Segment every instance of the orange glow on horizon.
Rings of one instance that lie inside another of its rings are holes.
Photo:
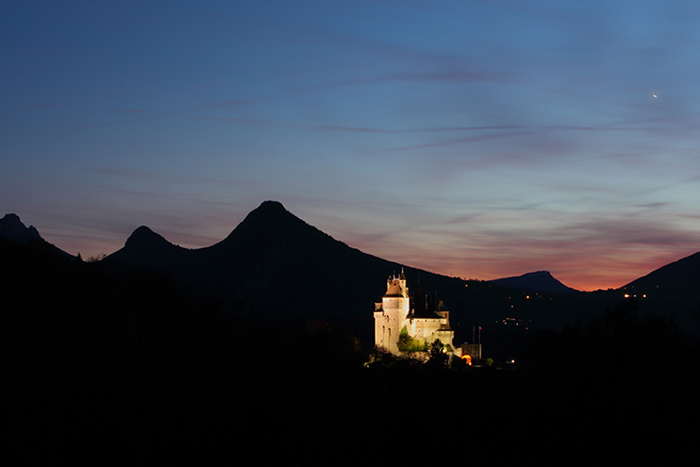
[[[690,255],[695,252],[669,252],[650,254],[646,257],[633,256],[632,259],[622,258],[604,258],[604,262],[598,258],[576,261],[578,258],[569,258],[559,261],[546,261],[516,259],[510,264],[506,261],[502,261],[498,268],[489,263],[487,259],[472,261],[470,271],[462,272],[450,265],[444,267],[436,262],[423,266],[409,260],[404,262],[410,265],[436,273],[456,277],[481,281],[487,281],[510,277],[516,277],[535,271],[548,270],[554,278],[566,286],[582,292],[591,292],[601,290],[619,289],[632,282],[666,265]]]

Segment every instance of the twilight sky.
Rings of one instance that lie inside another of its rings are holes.
[[[688,1],[538,1],[328,1],[60,1],[0,1],[0,216],[13,211],[57,247],[84,257],[117,251],[135,228],[145,224],[174,243],[191,248],[205,247],[222,239],[263,200],[276,199],[297,216],[347,244],[377,256],[440,273],[470,278],[491,279],[546,269],[569,286],[584,290],[622,286],[658,267],[700,250],[700,158],[700,3]]]

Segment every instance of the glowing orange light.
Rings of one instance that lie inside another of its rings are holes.
[[[466,361],[467,365],[472,366],[472,359],[470,355],[463,355],[461,358]]]

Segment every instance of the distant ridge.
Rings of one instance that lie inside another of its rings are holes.
[[[18,215],[11,213],[7,213],[0,221],[0,237],[4,237],[17,242],[24,243],[31,241],[45,241],[34,226],[26,227],[21,221]]]
[[[135,244],[140,246],[144,245],[153,246],[161,245],[169,243],[165,238],[151,230],[151,229],[145,226],[141,226],[134,231],[127,240],[126,243],[128,245],[133,245]]]
[[[691,298],[696,301],[700,309],[700,252],[691,255],[661,267],[640,278],[629,283],[621,288],[634,294],[647,295],[651,297],[662,297],[666,299],[678,299]]]
[[[281,203],[274,201],[265,201],[245,217],[226,238],[210,246],[196,249],[187,249],[174,245],[147,227],[141,226],[132,233],[123,248],[104,258],[104,264],[130,269],[135,268],[170,274],[183,288],[220,302],[223,310],[238,315],[280,323],[286,320],[311,319],[331,320],[354,327],[357,334],[372,331],[372,313],[374,300],[380,297],[388,275],[393,271],[400,270],[400,265],[364,253],[336,240],[287,211]]]
[[[537,271],[518,276],[504,278],[488,281],[492,283],[504,286],[541,292],[553,292],[557,293],[572,292],[578,292],[577,290],[569,287],[553,277],[549,271]]]
[[[102,264],[129,269],[138,268],[171,275],[183,290],[190,290],[205,298],[215,300],[224,312],[280,325],[307,320],[327,321],[348,326],[364,343],[373,342],[374,325],[372,312],[375,303],[385,291],[387,277],[404,269],[411,289],[420,284],[421,290],[436,294],[452,312],[457,342],[468,339],[475,324],[500,322],[507,317],[522,319],[541,327],[557,326],[575,315],[574,307],[568,306],[565,313],[559,313],[558,300],[528,300],[524,297],[512,297],[506,286],[484,281],[467,281],[430,272],[367,254],[332,237],[289,212],[281,202],[267,200],[253,210],[222,240],[210,246],[189,250],[175,245],[143,225],[135,230],[121,249],[106,257]],[[535,290],[573,291],[546,273],[535,275]]]
[[[164,237],[145,226],[141,226],[134,231],[125,242],[125,248],[134,253],[145,253],[150,254],[154,252],[165,251],[169,252],[174,249],[184,249],[167,241]]]
[[[42,238],[37,229],[33,226],[26,227],[21,221],[19,216],[13,213],[7,213],[0,221],[0,237],[20,244],[31,244],[35,243],[44,246],[65,257],[74,259],[75,257],[65,252]]]
[[[631,300],[635,300],[641,309],[672,317],[679,326],[686,332],[700,336],[700,251],[691,255],[661,267],[642,277],[637,279],[618,289],[621,295]]]
[[[287,210],[281,202],[268,200],[263,202],[259,207],[250,212],[238,226],[223,240],[218,245],[236,243],[240,238],[252,235],[256,237],[258,241],[264,238],[283,238],[293,236],[300,239],[302,235],[313,235],[318,239],[322,238],[327,241],[332,240],[347,247],[344,243],[338,241],[302,220]]]
[[[466,280],[437,274],[368,254],[339,241],[294,215],[278,201],[265,201],[247,215],[223,240],[203,248],[189,249],[174,244],[145,225],[136,228],[119,250],[105,257],[98,266],[118,271],[144,270],[172,278],[179,290],[212,301],[222,312],[235,316],[281,326],[291,323],[318,321],[346,325],[365,343],[373,341],[373,311],[375,303],[385,291],[387,277],[404,269],[410,287],[414,290],[419,282],[422,291],[435,293],[450,311],[456,342],[469,340],[475,325],[496,333],[511,322],[528,323],[528,329],[559,328],[572,322],[582,322],[612,306],[626,295],[645,294],[646,309],[663,311],[667,316],[684,314],[690,317],[700,309],[700,253],[668,265],[627,285],[625,290],[580,292],[563,284],[545,270],[491,281]],[[15,214],[7,214],[0,222],[1,247],[20,249],[31,246],[56,248],[45,242],[34,228],[24,226]],[[535,295],[513,293],[513,288],[541,293]]]

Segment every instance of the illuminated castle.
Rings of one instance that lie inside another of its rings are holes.
[[[400,348],[406,340],[405,334],[415,343],[422,344],[427,347],[438,339],[450,352],[454,351],[453,344],[454,331],[450,328],[449,319],[449,311],[442,310],[442,304],[430,296],[423,297],[418,287],[414,297],[410,296],[403,270],[399,276],[393,275],[387,279],[387,289],[380,302],[375,303],[374,317],[375,321],[375,345],[388,351],[393,354],[397,354],[406,349]],[[400,344],[400,339],[402,332],[404,336]]]

